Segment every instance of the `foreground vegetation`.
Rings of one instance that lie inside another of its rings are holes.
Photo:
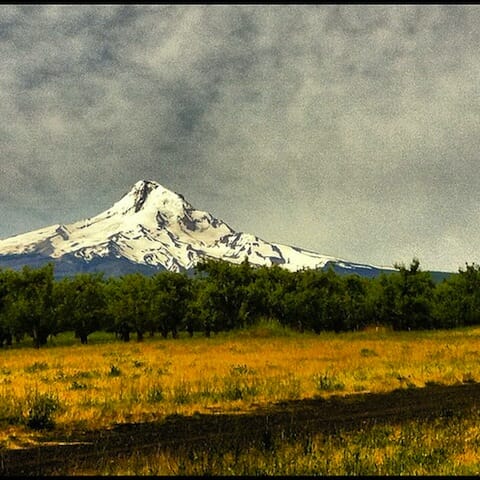
[[[35,441],[50,431],[63,435],[71,430],[107,428],[118,423],[158,420],[173,414],[193,415],[197,413],[244,412],[278,401],[369,392],[386,392],[401,388],[411,388],[437,384],[449,385],[480,381],[480,328],[474,327],[460,329],[416,332],[398,332],[379,328],[361,332],[301,334],[271,321],[239,331],[219,334],[210,338],[181,336],[176,341],[159,338],[147,338],[141,343],[116,342],[112,334],[93,334],[89,345],[78,344],[72,333],[59,335],[50,341],[44,349],[34,350],[27,343],[3,351],[0,372],[0,441],[4,447],[15,448]]]
[[[391,423],[379,425],[371,424],[355,430],[339,430],[333,434],[322,433],[296,438],[278,440],[271,444],[239,450],[235,449],[218,450],[210,445],[202,450],[183,448],[174,451],[164,451],[146,454],[140,450],[116,457],[114,462],[104,458],[89,467],[77,466],[62,473],[67,474],[136,475],[326,475],[338,476],[389,475],[480,475],[480,410],[473,410],[462,417],[438,418],[434,420],[411,420],[400,423]]]

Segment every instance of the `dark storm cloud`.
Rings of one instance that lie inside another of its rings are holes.
[[[237,229],[252,232],[268,240],[292,244],[357,261],[391,265],[395,260],[408,262],[415,254],[426,267],[456,269],[467,261],[480,261],[474,246],[480,233],[478,207],[478,135],[480,124],[479,6],[445,5],[266,5],[262,6],[234,5],[5,5],[0,8],[0,199],[3,217],[0,226],[1,237],[59,222],[69,222],[98,213],[112,204],[140,178],[153,179],[181,193],[197,207],[211,211]]]

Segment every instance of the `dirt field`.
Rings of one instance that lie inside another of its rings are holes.
[[[97,459],[109,457],[113,459],[117,456],[135,450],[154,451],[184,448],[207,448],[222,451],[232,447],[238,449],[256,445],[268,448],[268,443],[274,438],[295,436],[318,432],[334,432],[338,429],[357,429],[371,423],[398,422],[415,418],[429,419],[459,415],[463,412],[480,406],[480,383],[472,383],[450,386],[433,386],[398,390],[384,394],[362,394],[331,398],[286,402],[258,409],[248,414],[200,414],[188,417],[173,415],[158,423],[130,424],[119,425],[111,429],[98,431],[76,432],[66,438],[59,438],[34,448],[7,450],[0,451],[0,473],[4,475],[51,475],[62,474],[73,466],[78,470],[94,465]]]

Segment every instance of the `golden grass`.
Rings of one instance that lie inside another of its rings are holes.
[[[375,331],[338,334],[328,333],[279,335],[277,330],[263,327],[245,332],[222,334],[209,339],[202,337],[171,339],[149,338],[140,343],[115,341],[100,344],[52,346],[37,350],[33,348],[16,348],[0,351],[0,420],[17,409],[25,417],[30,399],[36,394],[49,394],[57,397],[61,407],[55,414],[56,429],[67,431],[72,428],[104,428],[116,423],[147,421],[176,413],[188,415],[216,411],[245,411],[260,405],[283,400],[363,392],[383,392],[431,383],[453,384],[461,382],[480,381],[480,328],[467,328],[451,331],[407,332]],[[33,439],[37,436],[20,424],[2,428],[0,443],[11,448]]]

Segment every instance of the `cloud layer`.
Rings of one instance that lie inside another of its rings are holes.
[[[0,203],[1,207],[0,238],[54,223],[66,223],[98,213],[116,201],[139,179],[150,179],[183,194],[195,207],[208,210],[238,230],[254,233],[267,240],[291,244],[356,261],[388,265],[417,256],[424,268],[456,270],[467,262],[480,262],[480,254],[475,247],[480,236],[478,142],[480,127],[480,6],[447,5],[319,5],[315,6],[151,5],[134,6],[6,5],[0,6]]]

